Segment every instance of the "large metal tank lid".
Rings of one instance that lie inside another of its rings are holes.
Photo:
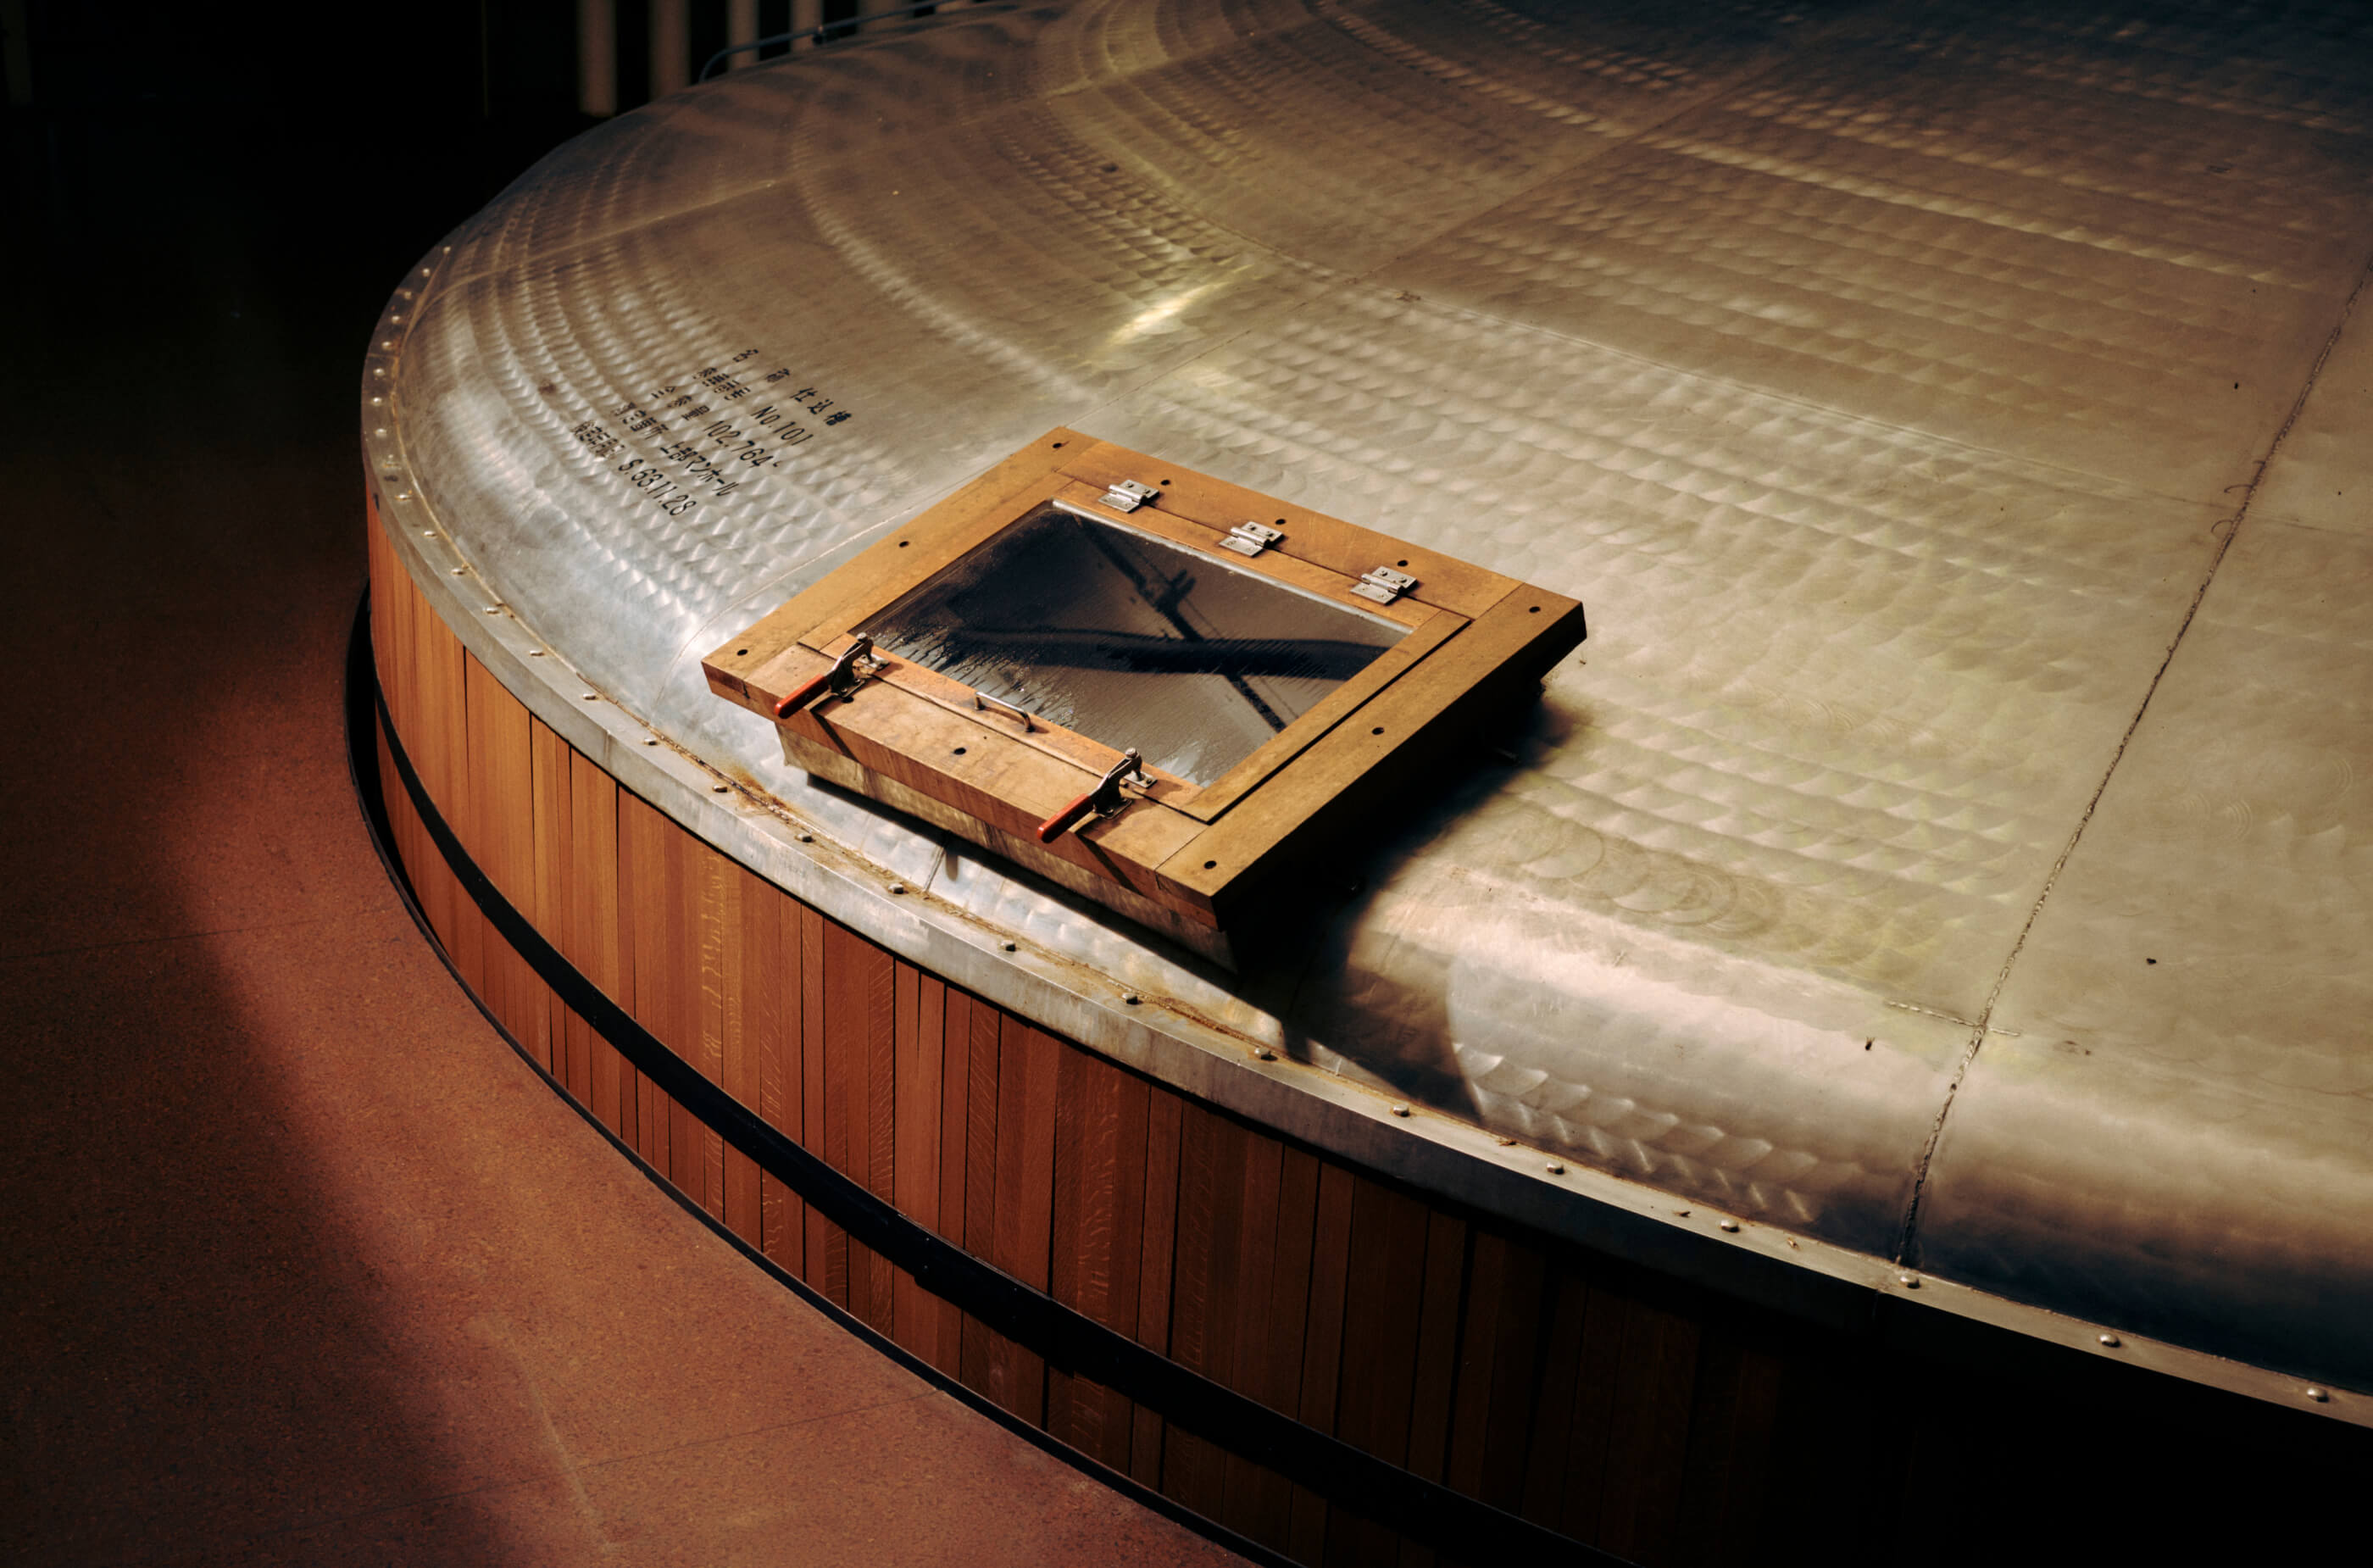
[[[2054,6],[1731,7],[1681,27],[1657,7],[1269,0],[1232,6],[1083,3],[980,9],[703,86],[592,131],[553,154],[452,238],[393,301],[366,381],[366,446],[409,554],[457,623],[553,721],[621,770],[713,767],[748,794],[680,810],[762,872],[823,898],[785,821],[998,943],[958,942],[939,915],[898,916],[916,957],[1024,990],[1064,964],[1164,1005],[1160,1024],[1035,991],[1047,1022],[1133,1060],[1164,1039],[1269,1042],[1467,1129],[1619,1185],[1637,1209],[1718,1211],[1760,1246],[2063,1314],[2268,1367],[2373,1389],[2372,860],[2364,411],[2371,328],[2350,311],[2373,252],[2362,12],[2288,12],[2242,29],[2179,13],[2073,23]],[[1030,437],[1062,423],[1589,600],[1594,641],[1551,679],[1533,731],[1355,868],[1293,984],[1247,989],[782,766],[768,725],[707,695],[698,653]],[[740,418],[757,456],[700,474],[671,452],[684,429]],[[613,755],[636,725],[669,742],[661,759]],[[1367,1156],[1433,1170],[1380,1136]]]

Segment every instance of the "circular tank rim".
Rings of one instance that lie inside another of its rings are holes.
[[[762,878],[947,980],[1184,1092],[1417,1188],[1630,1261],[1835,1328],[1855,1328],[1880,1297],[2261,1400],[2373,1427],[2373,1396],[2064,1315],[1736,1215],[1538,1151],[1503,1143],[1486,1129],[1412,1105],[1401,1115],[1386,1093],[1311,1067],[1151,995],[1141,997],[1065,955],[1022,944],[941,900],[906,891],[896,874],[816,834],[789,812],[684,750],[587,681],[515,614],[452,543],[450,522],[431,510],[406,459],[392,394],[405,326],[452,246],[433,248],[390,298],[363,365],[359,415],[367,486],[396,556],[444,624],[528,711],[654,808]]]

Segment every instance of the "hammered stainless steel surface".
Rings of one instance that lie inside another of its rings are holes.
[[[2340,324],[2373,251],[2367,20],[2354,8],[1730,5],[1677,18],[1667,6],[1267,0],[1080,4],[979,10],[672,97],[564,146],[453,238],[388,365],[405,468],[479,582],[620,708],[929,899],[1145,995],[1583,1166],[1805,1242],[1980,1292],[2346,1385],[2373,1384],[2373,1049],[2362,1031],[2373,905],[2356,779],[2371,769],[2362,431],[2373,346]],[[1555,674],[1511,762],[1459,769],[1315,899],[1315,945],[1240,983],[784,766],[770,725],[707,694],[696,658],[930,500],[1060,423],[1586,600],[1594,639]]]

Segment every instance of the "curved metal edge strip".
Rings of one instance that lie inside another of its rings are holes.
[[[389,299],[365,358],[361,392],[365,471],[391,545],[439,618],[499,683],[555,733],[679,825],[783,891],[1002,1007],[1173,1088],[1419,1189],[1637,1265],[1843,1332],[1863,1333],[1894,1304],[1920,1306],[1975,1325],[2316,1415],[2373,1428],[2373,1392],[2325,1385],[2027,1304],[1674,1197],[1650,1186],[1522,1146],[1502,1146],[1486,1129],[1437,1114],[1395,1117],[1386,1098],[1349,1079],[1287,1059],[1258,1060],[1244,1037],[1150,997],[1125,1006],[1126,985],[1054,954],[997,952],[999,936],[925,895],[891,895],[897,876],[850,853],[793,841],[798,825],[741,784],[667,743],[645,748],[657,732],[587,684],[483,581],[414,483],[392,393],[404,331],[440,277],[449,244],[433,247]]]
[[[555,995],[662,1092],[859,1243],[910,1274],[919,1285],[1067,1373],[1104,1384],[1186,1430],[1310,1488],[1330,1502],[1446,1551],[1505,1561],[1624,1566],[1622,1560],[1401,1469],[1203,1376],[1023,1283],[935,1235],[767,1123],[660,1042],[555,950],[476,866],[427,793],[392,724],[369,659],[367,598],[349,654],[349,766],[360,790],[359,717],[375,720],[407,796],[444,863],[489,924]],[[835,1314],[879,1343],[890,1342],[835,1307]],[[357,685],[368,685],[370,708],[364,714]],[[648,1174],[668,1185],[637,1154]]]

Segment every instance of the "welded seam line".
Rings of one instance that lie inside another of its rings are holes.
[[[2362,273],[2311,366],[2301,389],[2250,478],[2242,487],[2240,504],[2223,526],[2223,535],[2157,669],[2075,827],[2052,867],[1984,1000],[1971,1037],[1959,1057],[1914,1168],[1912,1187],[1899,1233],[1893,1261],[1900,1266],[1910,1265],[1925,1188],[1952,1106],[1990,1031],[1992,1015],[2044,906],[2090,821],[2243,524],[2258,489],[2301,415],[2373,274]]]

